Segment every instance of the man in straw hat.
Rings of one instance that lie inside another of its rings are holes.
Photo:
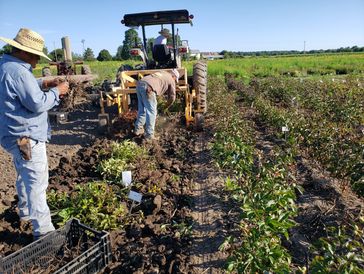
[[[169,30],[165,28],[163,29],[158,33],[160,34],[154,41],[153,46],[156,45],[165,45],[167,44],[167,40],[171,35]]]
[[[36,80],[32,73],[32,68],[35,68],[41,56],[50,60],[43,52],[44,40],[39,34],[31,30],[22,27],[14,39],[0,38],[0,39],[13,47],[10,55],[4,54],[0,62],[0,121],[0,142],[4,149],[11,153],[17,173],[16,186],[18,197],[19,216],[21,221],[31,220],[33,228],[33,237],[37,239],[55,229],[51,221],[50,211],[46,201],[46,191],[48,184],[48,166],[45,143],[49,139],[48,110],[59,104],[61,96],[65,95],[69,89],[68,83],[55,80]]]
[[[137,119],[135,123],[135,135],[139,136],[144,133],[144,126],[145,128],[145,139],[149,140],[156,139],[154,135],[154,131],[156,118],[157,114],[157,96],[164,95],[167,97],[167,104],[166,109],[168,109],[175,100],[176,96],[176,82],[178,82],[179,77],[179,73],[177,69],[174,69],[169,72],[165,71],[157,72],[147,76],[138,81],[136,89],[137,89],[138,105],[138,112]]]

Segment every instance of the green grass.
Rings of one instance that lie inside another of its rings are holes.
[[[284,75],[294,77],[316,76],[329,75],[354,74],[360,74],[364,73],[364,53],[359,54],[341,54],[319,55],[275,57],[254,57],[238,59],[229,59],[208,61],[208,65],[209,75],[222,75],[225,73],[231,73],[243,79],[249,79],[253,77],[263,77]]]
[[[85,64],[90,66],[92,74],[98,74],[98,78],[93,82],[96,84],[103,82],[103,80],[107,79],[112,81],[115,80],[116,74],[117,71],[120,66],[124,64],[135,65],[140,63],[141,62],[131,61],[109,61],[105,62],[94,61],[90,62],[85,62]],[[37,77],[41,77],[41,72],[43,67],[48,66],[50,65],[46,64],[39,64],[33,71],[34,75]],[[56,66],[50,66],[52,74],[53,75],[57,75],[57,71]],[[78,65],[76,68],[77,71],[79,74],[81,65]]]

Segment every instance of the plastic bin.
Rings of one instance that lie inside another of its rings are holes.
[[[13,253],[4,258],[0,258],[0,274],[47,273],[55,273],[59,274],[72,273],[86,273],[88,274],[101,272],[109,263],[111,259],[111,246],[109,233],[104,231],[100,232],[80,223],[79,219],[70,219],[65,226],[48,234],[44,237]]]

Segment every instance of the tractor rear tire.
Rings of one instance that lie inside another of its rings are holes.
[[[206,113],[207,109],[207,64],[201,61],[199,61],[193,65],[193,88],[195,89],[197,100],[197,107],[202,113]]]
[[[51,69],[49,67],[45,67],[43,68],[42,69],[42,77],[45,77],[53,75],[51,73]]]
[[[89,66],[87,65],[82,65],[81,70],[81,74],[84,75],[89,75],[91,74],[91,70]]]

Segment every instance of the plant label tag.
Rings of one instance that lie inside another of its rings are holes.
[[[123,185],[127,187],[131,185],[132,181],[132,176],[131,171],[123,171],[122,174],[122,181]]]
[[[282,128],[282,132],[288,132],[289,130],[287,126],[283,126]]]
[[[128,197],[129,199],[139,203],[141,203],[142,198],[142,194],[139,193],[134,191],[130,191]]]

